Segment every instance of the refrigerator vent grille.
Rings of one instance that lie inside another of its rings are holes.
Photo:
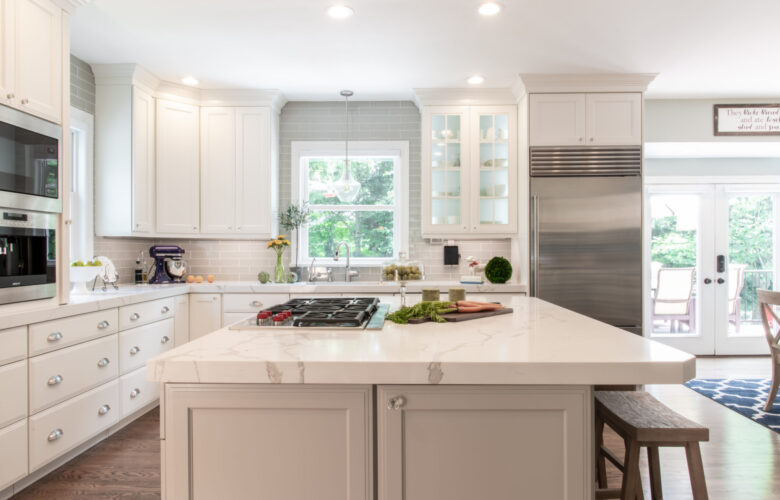
[[[530,171],[532,177],[565,177],[598,176],[637,176],[641,174],[641,146],[631,146],[629,147],[534,147],[530,149]]]

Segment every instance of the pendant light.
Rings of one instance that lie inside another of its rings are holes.
[[[348,100],[354,93],[349,90],[344,90],[339,93],[345,98],[345,121],[346,127],[345,150],[345,166],[344,171],[340,179],[333,183],[333,189],[335,194],[342,203],[350,203],[354,201],[359,193],[361,188],[361,184],[352,178],[350,174],[349,155],[349,135],[350,130],[349,121]]]

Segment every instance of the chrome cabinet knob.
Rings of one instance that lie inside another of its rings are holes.
[[[140,395],[141,392],[139,388],[134,388],[130,393],[130,398],[133,399]]]
[[[110,360],[108,358],[104,357],[105,358],[100,359],[97,364],[98,367],[102,368],[106,366],[110,363]]]
[[[52,442],[58,440],[64,434],[62,429],[58,428],[57,428],[50,433],[47,438],[49,442]]]
[[[110,405],[106,404],[104,404],[99,408],[98,413],[101,416],[107,414],[111,409]]]
[[[130,316],[130,320],[132,321],[136,321],[136,320],[140,319],[140,315],[138,313],[134,313]]]
[[[62,333],[60,332],[53,332],[47,336],[47,341],[50,342],[55,342],[62,339],[63,337]]]
[[[390,410],[399,410],[405,406],[407,400],[402,396],[398,396],[389,399],[387,403],[387,408]]]
[[[6,96],[7,99],[12,99],[16,96],[12,93],[8,93]]]
[[[588,140],[590,140],[590,142],[594,142],[594,138],[592,137]]]
[[[140,352],[140,348],[137,346],[133,346],[129,351],[131,355],[134,355]]]
[[[109,322],[104,320],[97,324],[99,330],[100,329],[105,329],[109,327],[110,326]]]
[[[262,307],[263,305],[264,304],[260,301],[256,300],[253,301],[249,304],[254,307]]]
[[[583,137],[579,137],[578,140],[579,142],[583,142],[584,138]]]
[[[161,339],[161,343],[164,344],[168,343],[170,340],[171,339],[167,336],[163,336]]]
[[[165,306],[161,309],[161,313],[164,314],[168,313],[170,310],[171,309],[167,306]]]
[[[48,379],[47,384],[50,386],[54,386],[59,384],[63,381],[63,377],[60,374],[53,376]]]
[[[29,103],[29,99],[28,99],[25,98],[20,101],[22,105],[25,105]]]

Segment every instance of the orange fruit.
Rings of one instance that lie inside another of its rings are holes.
[[[197,277],[196,275],[195,282],[198,283],[202,283],[204,279],[203,276],[199,275]]]
[[[215,276],[211,274],[210,274],[208,275],[207,275],[206,279],[208,282],[209,283],[213,283],[215,279]]]
[[[193,283],[195,280],[195,276],[190,274],[186,278],[186,282],[189,283]]]

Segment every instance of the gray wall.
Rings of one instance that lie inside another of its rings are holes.
[[[85,62],[72,55],[70,57],[70,83],[71,105],[76,108],[91,114],[95,115],[95,79],[91,67]]]

